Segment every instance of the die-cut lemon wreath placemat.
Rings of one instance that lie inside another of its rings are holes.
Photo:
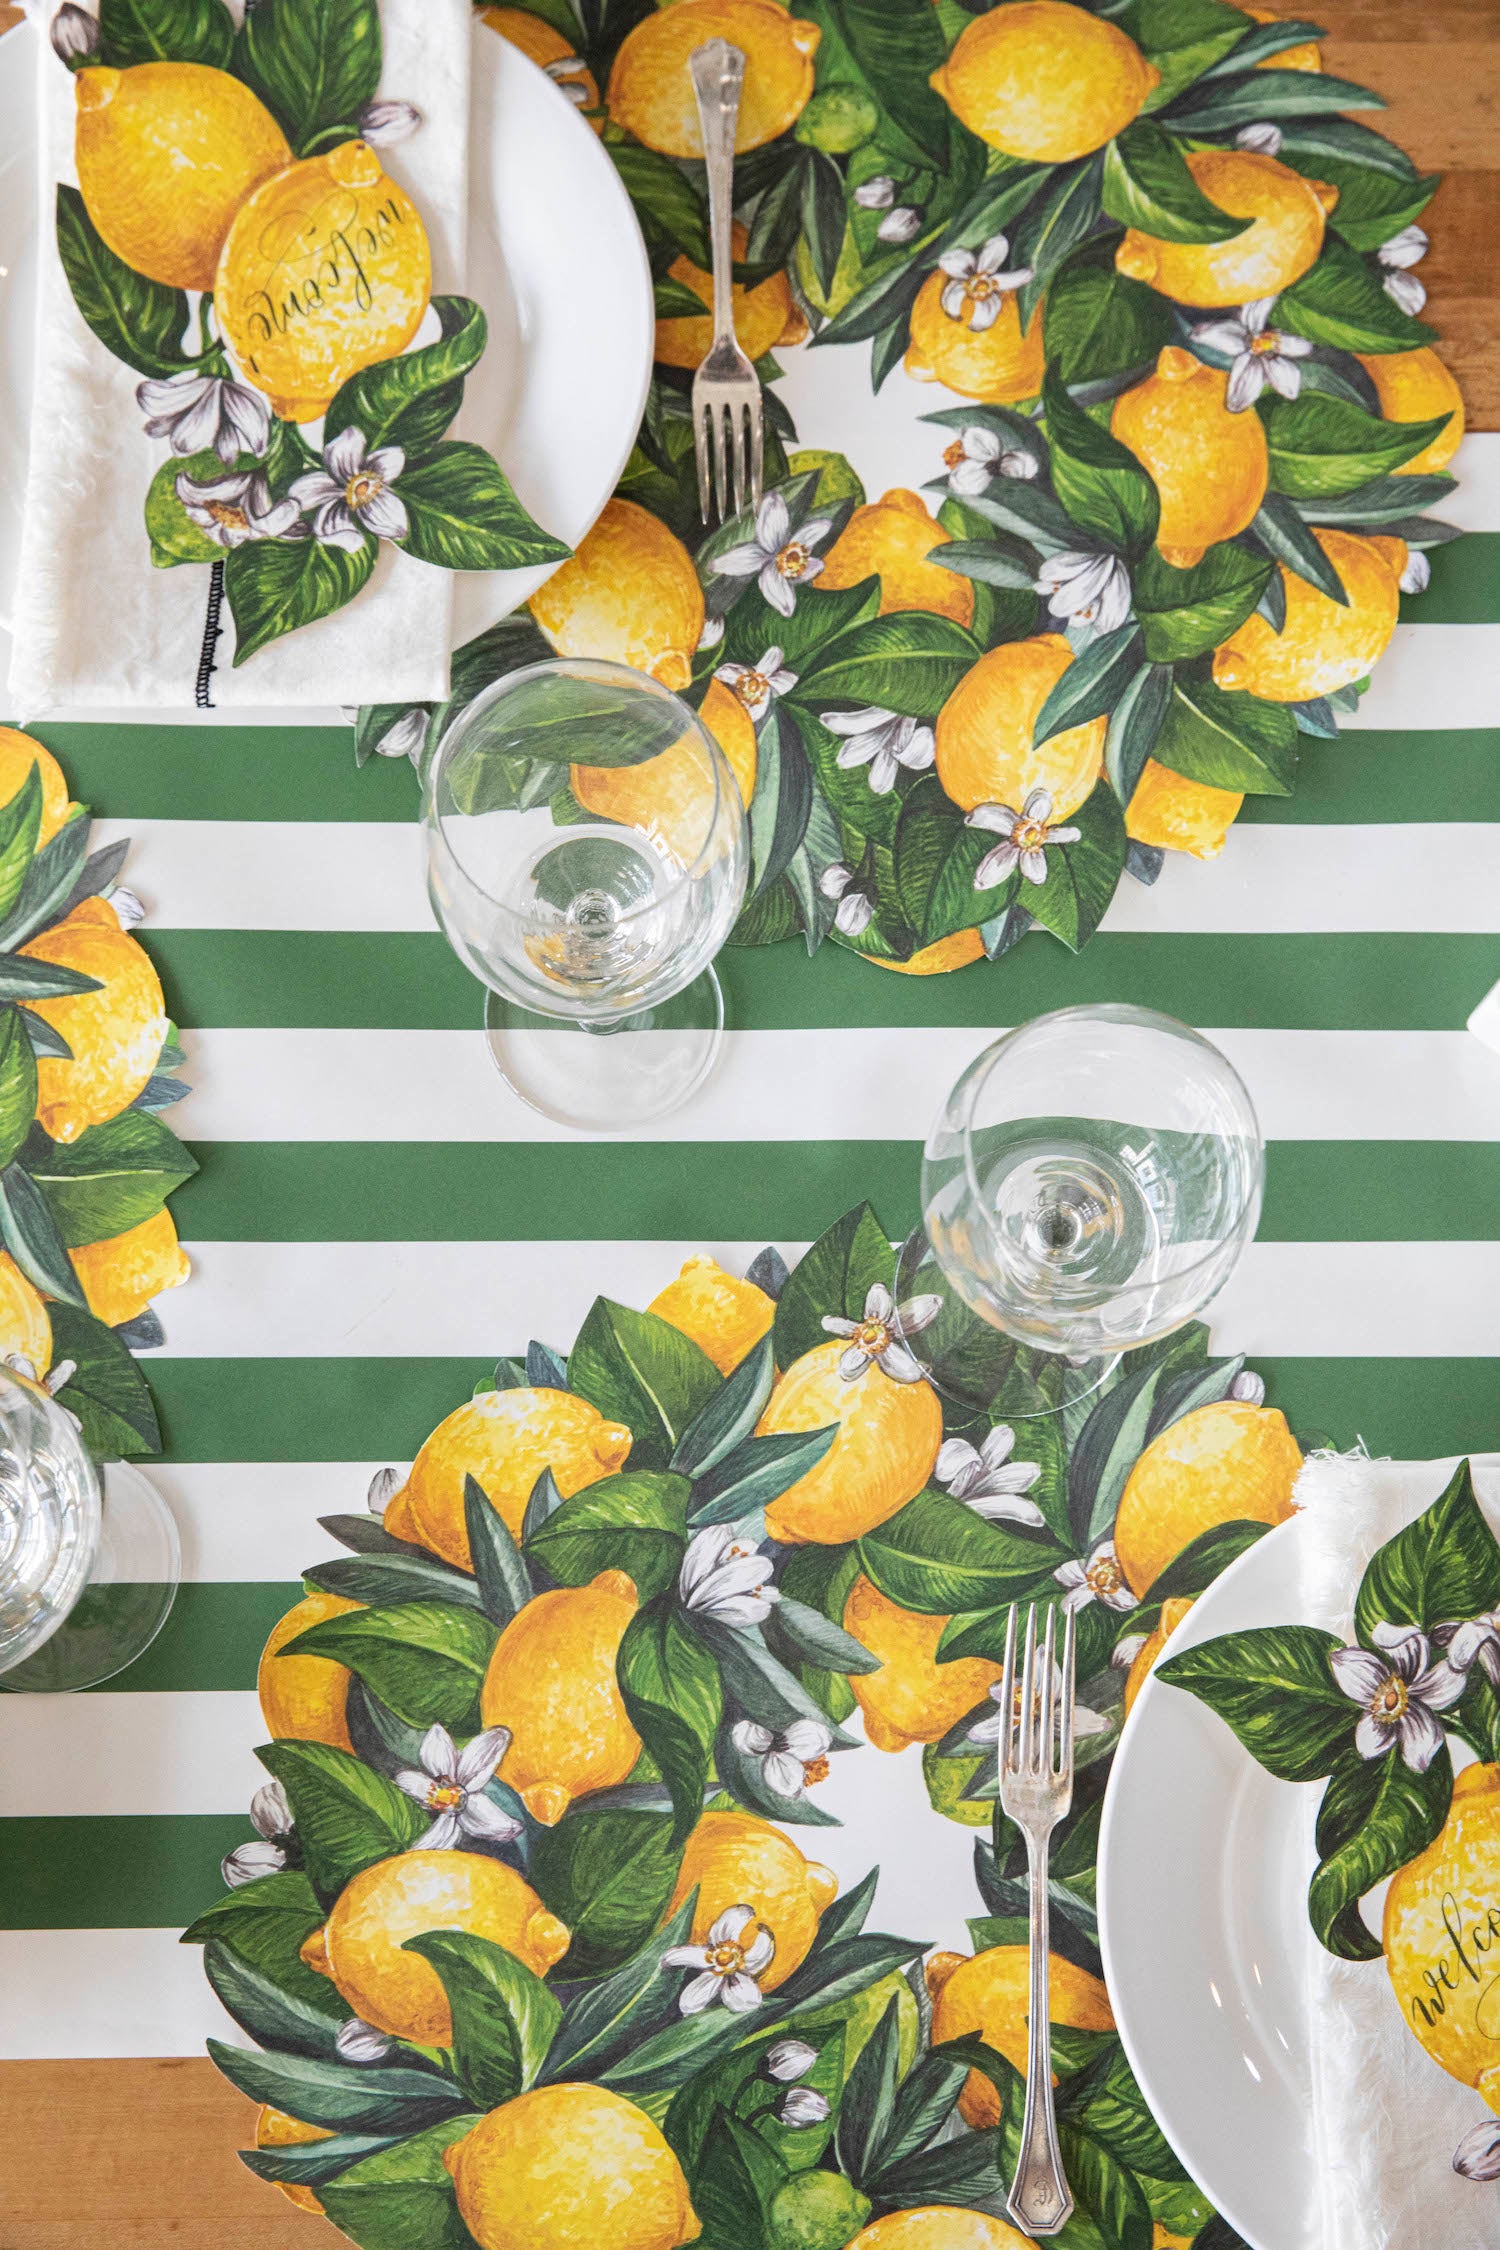
[[[551,3],[481,11],[548,71],[597,125],[635,201],[657,276],[657,367],[638,448],[595,530],[529,606],[455,658],[454,698],[552,653],[617,657],[688,693],[725,749],[750,806],[754,879],[735,943],[832,939],[886,965],[931,972],[1002,954],[1037,926],[1076,950],[1093,936],[1124,874],[1154,883],[1167,852],[1214,858],[1247,797],[1287,795],[1351,714],[1391,638],[1401,595],[1426,588],[1464,417],[1458,389],[1423,319],[1423,213],[1438,183],[1373,128],[1382,97],[1324,69],[1317,24],[1210,0],[1010,0],[986,11],[955,0],[693,0],[588,13]],[[706,533],[699,521],[688,390],[710,332],[701,146],[686,65],[692,47],[720,35],[748,55],[736,182],[737,321],[766,384],[768,488],[762,508]],[[422,756],[445,715],[414,706],[363,711],[358,748]],[[590,807],[589,775],[574,768],[552,798],[559,823]]]

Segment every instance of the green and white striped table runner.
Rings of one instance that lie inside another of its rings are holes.
[[[169,1344],[148,1363],[169,1443],[159,1475],[183,1525],[185,1582],[168,1629],[129,1675],[86,1697],[0,1699],[0,2053],[13,2058],[191,2053],[224,2021],[178,1929],[217,1894],[219,1857],[244,1837],[261,1733],[253,1680],[262,1639],[326,1544],[315,1517],[360,1506],[374,1467],[403,1460],[502,1354],[535,1335],[566,1346],[596,1292],[642,1303],[698,1248],[740,1267],[767,1241],[800,1245],[865,1194],[895,1233],[914,1220],[918,1143],[942,1090],[997,1028],[1059,1004],[1125,999],[1181,1014],[1220,1042],[1250,1082],[1271,1148],[1261,1235],[1213,1313],[1217,1345],[1249,1353],[1302,1438],[1415,1459],[1500,1444],[1500,1062],[1463,1029],[1500,969],[1500,435],[1468,440],[1453,515],[1481,535],[1442,550],[1349,734],[1307,746],[1295,798],[1250,800],[1218,864],[1172,861],[1154,890],[1125,884],[1103,932],[1077,959],[1039,936],[999,963],[927,981],[882,974],[833,947],[729,953],[722,963],[733,1027],[726,1063],[705,1095],[642,1142],[588,1142],[551,1127],[508,1096],[478,1039],[479,992],[433,928],[423,892],[413,777],[405,764],[355,771],[348,727],[34,724],[110,835],[134,836],[129,878],[149,905],[147,935],[184,1034],[195,1093],[173,1117],[203,1166],[173,1204],[196,1276],[160,1305]]]

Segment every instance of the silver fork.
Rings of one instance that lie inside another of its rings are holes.
[[[1042,1645],[1038,1647],[1036,1606],[1027,1611],[1019,1701],[1016,1694],[1017,1612],[1013,1607],[1008,1621],[1001,1688],[1000,1793],[1002,1808],[1027,1838],[1029,1879],[1030,1983],[1026,2095],[1018,2161],[1006,2208],[1013,2222],[1030,2237],[1049,2237],[1061,2231],[1074,2209],[1058,2142],[1050,2058],[1049,1927],[1048,1860],[1051,1833],[1070,1810],[1073,1787],[1073,1728],[1076,1627],[1072,1611],[1067,1616],[1061,1665],[1055,1656],[1055,1604],[1048,1607]]]
[[[700,119],[707,172],[712,252],[714,339],[694,378],[691,397],[701,514],[709,522],[714,500],[710,471],[711,446],[717,483],[717,511],[720,519],[744,511],[748,483],[751,506],[758,508],[762,495],[764,409],[759,377],[735,338],[732,292],[733,162],[738,110],[745,65],[744,53],[721,38],[695,49],[690,66]],[[731,462],[734,491],[730,494]]]

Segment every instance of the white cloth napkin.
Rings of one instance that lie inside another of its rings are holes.
[[[57,181],[76,182],[73,156],[75,98],[72,78],[40,37],[36,39],[44,243],[38,294],[37,374],[9,687],[12,710],[26,718],[60,707],[177,707],[193,705],[209,583],[206,567],[154,568],[143,520],[143,497],[166,448],[147,436],[135,392],[141,378],[93,337],[77,311],[51,238]],[[383,545],[372,579],[348,606],[265,647],[236,672],[228,618],[210,691],[215,707],[325,706],[439,699],[447,693],[453,587],[451,575]],[[382,162],[420,209],[431,241],[434,291],[462,290],[465,275],[471,0],[384,0],[381,96],[413,102],[426,122],[409,140],[381,150]],[[435,340],[438,326],[430,311],[416,342]]]
[[[1319,2193],[1308,2216],[1307,2250],[1500,2250],[1500,2187],[1460,2177],[1451,2166],[1456,2145],[1487,2113],[1478,2095],[1438,2068],[1406,2027],[1382,1959],[1352,1964],[1327,1953],[1308,1930],[1307,1970],[1312,2072],[1311,2149]],[[1352,1606],[1363,1572],[1374,1551],[1438,1498],[1458,1462],[1404,1463],[1332,1456],[1309,1459],[1296,1490],[1305,1512],[1300,1549],[1304,1620],[1352,1639]],[[1500,1455],[1472,1457],[1476,1492],[1493,1531],[1500,1532]],[[1366,1917],[1378,1933],[1384,1886],[1365,1902]]]

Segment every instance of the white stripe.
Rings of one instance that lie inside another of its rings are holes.
[[[1432,511],[1469,531],[1500,531],[1500,433],[1471,431],[1466,435],[1449,469],[1459,480],[1458,490]]]
[[[182,1539],[182,1578],[185,1583],[280,1582],[295,1579],[303,1568],[348,1552],[319,1526],[319,1517],[365,1512],[370,1479],[387,1463],[307,1462],[180,1463],[151,1461],[146,1471],[172,1510]]]
[[[1433,730],[1494,728],[1500,721],[1500,624],[1404,624],[1399,624],[1355,715],[1342,723],[1352,729]]]
[[[204,1975],[201,1948],[181,1946],[175,1929],[0,1930],[0,2060],[35,2060],[198,2055],[209,2036],[244,2046],[249,2043],[217,2001]]]
[[[496,1073],[478,1030],[225,1029],[188,1033],[190,1096],[171,1113],[174,1126],[188,1141],[381,1141],[575,1144],[587,1138],[542,1117],[514,1097]],[[720,1066],[698,1097],[637,1135],[642,1142],[775,1142],[824,1138],[922,1140],[943,1093],[1001,1026],[747,1030],[729,1034]],[[1500,1061],[1465,1031],[1283,1030],[1235,1028],[1208,1032],[1246,1079],[1268,1139],[1500,1139]],[[990,995],[978,987],[976,1013]]]
[[[1156,886],[1123,881],[1106,919],[1108,930],[1161,932],[1500,931],[1500,888],[1494,881],[1497,825],[1453,821],[1386,825],[1236,826],[1219,861],[1208,864],[1175,854]],[[426,897],[420,838],[413,826],[378,823],[152,821],[97,823],[100,844],[132,836],[129,882],[147,905],[152,928],[183,929],[426,932],[436,927]],[[1318,744],[1318,753],[1337,758],[1337,746]]]
[[[731,1270],[743,1271],[761,1243],[689,1241],[189,1243],[200,1277],[171,1304],[167,1353],[170,1357],[485,1357],[523,1345],[528,1335],[567,1344],[597,1294],[643,1306],[689,1257],[707,1249]],[[1385,1357],[1500,1356],[1500,1259],[1488,1241],[1253,1243],[1214,1309],[1214,1321],[1238,1351],[1291,1356]],[[778,1244],[790,1263],[806,1245]]]
[[[107,1693],[83,1696],[7,1696],[0,1700],[0,1818],[49,1817],[85,1811],[91,1815],[235,1813],[244,1809],[266,1776],[252,1752],[268,1738],[254,1692],[196,1691],[172,1693]]]

